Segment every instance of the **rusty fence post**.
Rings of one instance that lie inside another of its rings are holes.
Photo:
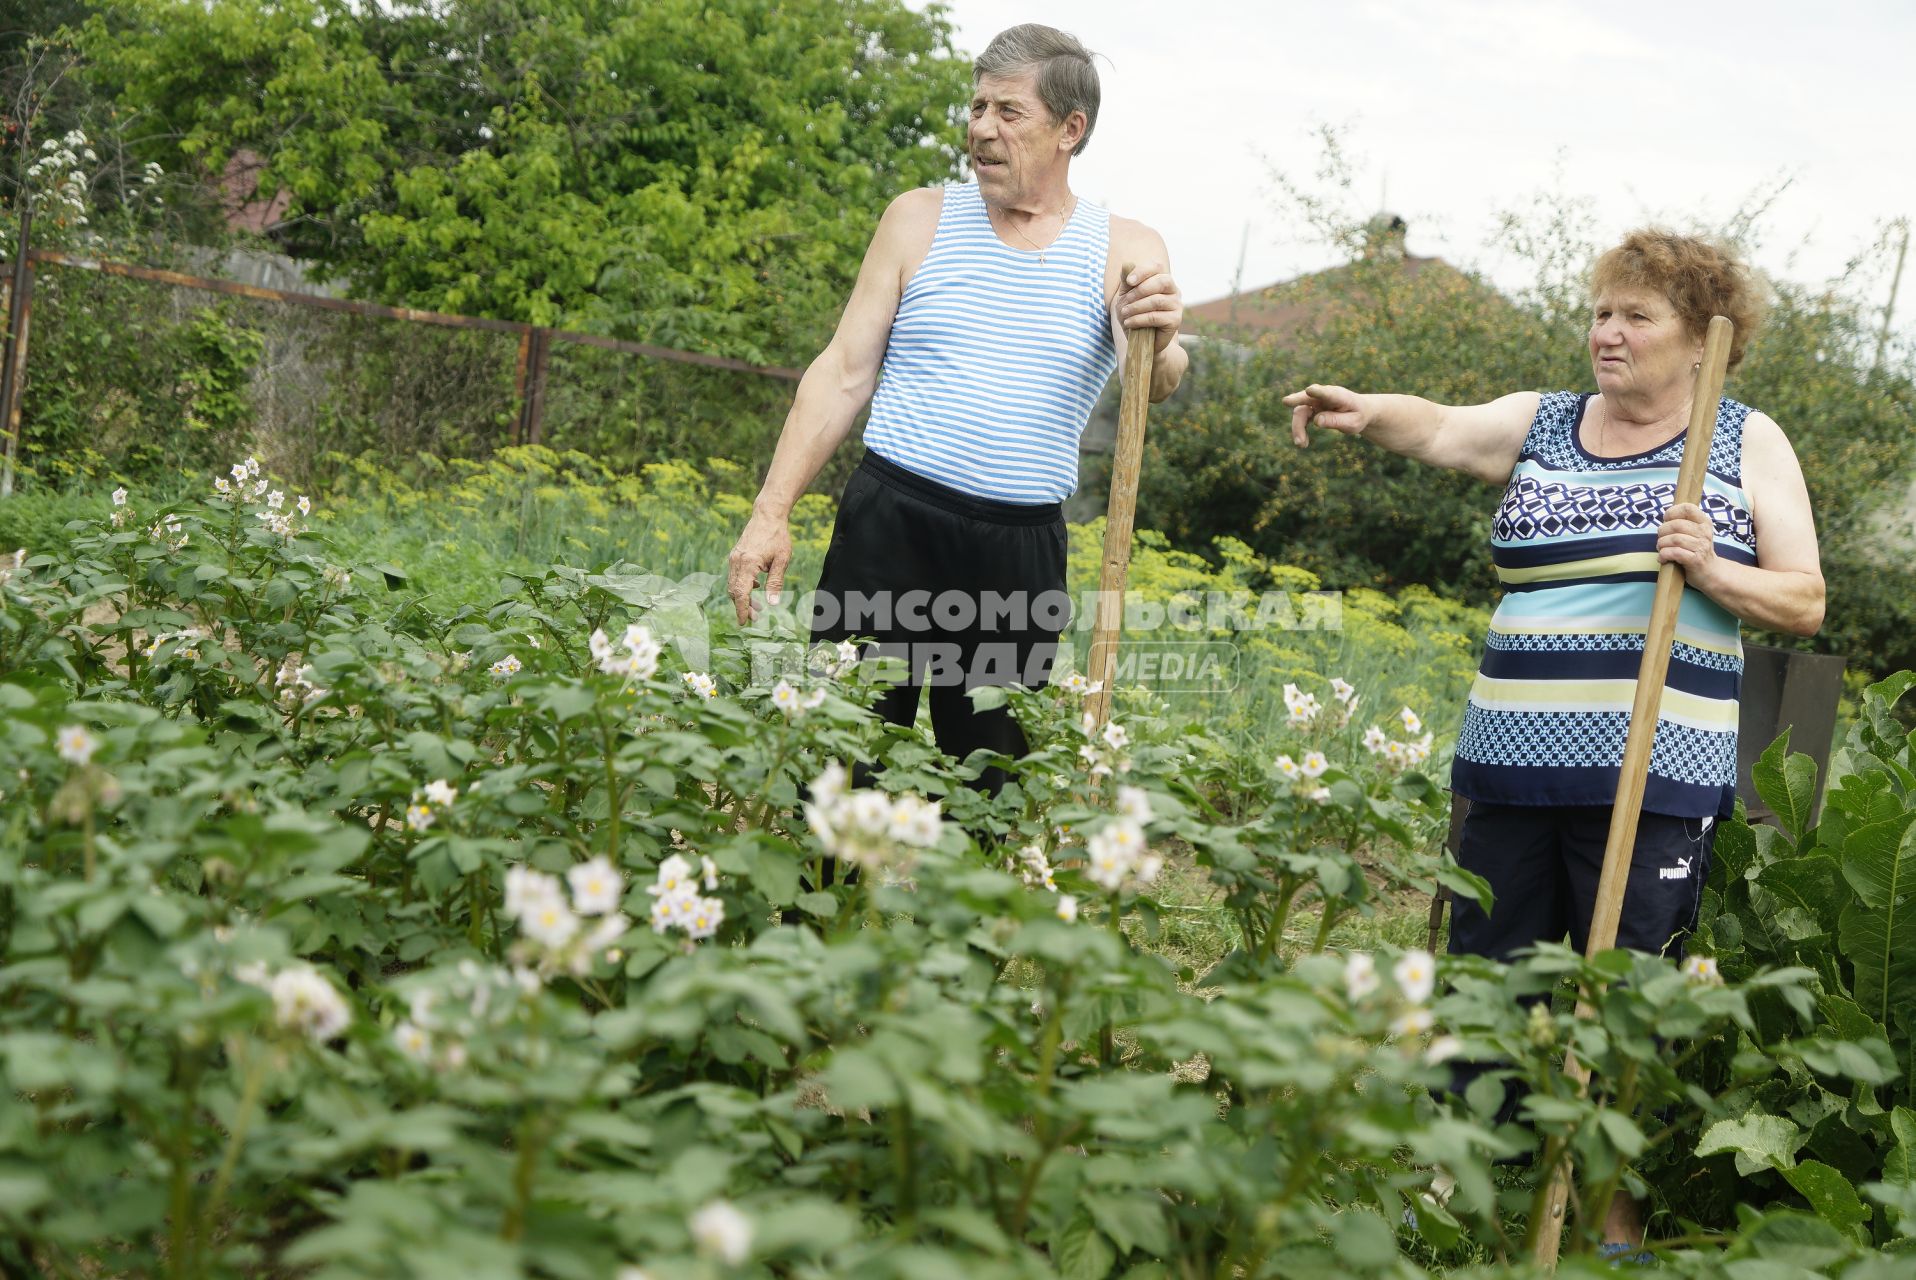
[[[523,444],[539,444],[542,440],[542,427],[551,331],[544,328],[532,328],[522,341],[519,382],[521,411],[516,434],[517,442]]]
[[[533,329],[527,328],[520,333],[517,349],[514,383],[514,419],[512,429],[512,445],[524,444],[523,435],[527,397],[527,381]]]
[[[6,335],[4,352],[0,352],[0,431],[5,437],[4,450],[0,452],[0,499],[10,497],[13,491],[20,429],[20,401],[25,373],[33,273],[29,241],[32,213],[31,200],[23,203],[19,236],[13,263],[13,276],[9,293]]]

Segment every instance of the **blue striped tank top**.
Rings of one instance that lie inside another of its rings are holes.
[[[1505,593],[1492,618],[1482,664],[1469,696],[1453,765],[1452,788],[1472,800],[1517,805],[1612,805],[1657,576],[1656,531],[1674,496],[1684,437],[1632,458],[1599,458],[1584,449],[1577,432],[1589,395],[1561,392],[1544,395],[1494,519],[1490,551]],[[1742,650],[1738,618],[1700,592],[1686,587],[1681,597],[1673,652],[1654,741],[1643,809],[1679,817],[1728,816],[1733,806]],[[1715,554],[1747,565],[1756,563],[1756,532],[1740,473],[1742,430],[1750,408],[1725,397],[1719,409],[1701,504],[1715,526]]]
[[[1104,288],[1109,238],[1109,214],[1082,199],[1058,239],[1040,254],[1006,247],[995,233],[976,185],[947,186],[932,246],[901,296],[864,438],[865,447],[906,469],[975,497],[1031,505],[1062,501],[1076,489],[1080,436],[1117,363]]]

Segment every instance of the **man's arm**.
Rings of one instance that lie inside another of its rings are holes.
[[[1156,352],[1149,398],[1155,404],[1168,398],[1179,385],[1188,366],[1188,355],[1176,340],[1183,314],[1182,295],[1170,272],[1168,251],[1159,233],[1144,224],[1113,216],[1110,221],[1110,242],[1106,291],[1112,295],[1113,333],[1121,361],[1127,345],[1123,331],[1147,328],[1155,330]],[[1122,269],[1128,264],[1133,270],[1121,279]]]
[[[857,415],[872,397],[904,285],[928,250],[942,205],[942,191],[929,187],[901,194],[886,208],[863,261],[854,289],[831,341],[804,373],[749,520],[728,560],[728,591],[742,625],[751,621],[754,611],[750,596],[763,573],[769,600],[776,604],[791,555],[789,520],[791,509],[839,445],[848,437]]]

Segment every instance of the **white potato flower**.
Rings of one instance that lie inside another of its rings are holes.
[[[1117,813],[1140,824],[1147,824],[1153,820],[1153,814],[1148,793],[1141,788],[1131,786],[1121,785],[1117,789],[1117,798],[1115,808]]]
[[[1405,1010],[1391,1021],[1390,1030],[1393,1035],[1406,1038],[1422,1034],[1430,1030],[1434,1024],[1434,1018],[1428,1009],[1421,1007],[1412,1007]]]
[[[648,893],[669,903],[675,904],[697,892],[692,864],[679,854],[672,854],[663,860],[656,869],[654,885],[648,887]]]
[[[734,1206],[723,1200],[714,1200],[693,1214],[689,1222],[691,1235],[700,1252],[733,1266],[741,1264],[749,1257],[754,1233],[750,1220]]]
[[[1048,890],[1055,892],[1054,871],[1042,847],[1033,844],[1024,846],[1011,869],[1018,872],[1026,886],[1041,884]]]
[[[562,897],[556,896],[533,904],[520,918],[521,931],[530,939],[550,949],[556,950],[565,947],[579,931],[580,921]]]
[[[635,623],[627,626],[623,638],[625,646],[641,659],[641,661],[654,667],[658,658],[662,652],[662,645],[653,637],[648,627]]]
[[[870,789],[862,789],[853,793],[846,802],[846,812],[854,829],[867,835],[882,835],[889,832],[892,809],[892,802],[884,792]]]
[[[429,1064],[432,1058],[432,1038],[426,1030],[411,1021],[399,1023],[394,1030],[393,1039],[401,1054],[411,1060],[422,1065]]]
[[[1393,976],[1405,999],[1414,1004],[1421,1005],[1429,999],[1434,988],[1435,974],[1435,962],[1431,954],[1421,949],[1412,949],[1403,954],[1393,968]]]
[[[1146,848],[1142,828],[1131,819],[1119,818],[1108,823],[1087,840],[1087,877],[1107,891],[1117,892],[1137,868]]]
[[[1708,984],[1721,984],[1723,980],[1716,957],[1701,955],[1690,955],[1685,957],[1681,967],[1682,975],[1693,981]]]
[[[1083,673],[1073,672],[1062,677],[1060,685],[1066,692],[1081,696],[1087,696],[1103,691],[1103,681],[1090,681]]]
[[[266,987],[274,1003],[276,1022],[282,1027],[303,1033],[316,1043],[324,1044],[342,1033],[350,1021],[350,1014],[343,998],[330,982],[309,965],[295,965],[274,975]]]
[[[616,909],[622,896],[623,878],[606,857],[601,855],[569,868],[566,874],[572,896],[573,906],[580,915],[591,916],[605,915]]]
[[[724,903],[715,897],[695,897],[681,915],[682,926],[689,939],[700,940],[714,935],[725,919]]]
[[[812,802],[825,806],[834,806],[845,792],[849,782],[849,775],[844,765],[837,761],[832,761],[812,783],[810,789]]]
[[[893,839],[919,847],[931,847],[937,843],[942,833],[942,816],[939,804],[913,795],[902,795],[892,801],[888,829]]]
[[[1380,981],[1373,956],[1364,952],[1353,952],[1346,957],[1344,979],[1347,998],[1354,1003],[1366,999],[1379,989]]]
[[[56,749],[59,756],[70,763],[83,766],[89,763],[98,746],[98,742],[83,726],[69,725],[58,730],[55,737]]]
[[[552,877],[523,865],[515,865],[508,868],[505,878],[504,901],[506,913],[514,919],[522,919],[531,911],[542,904],[563,900],[558,882]]]

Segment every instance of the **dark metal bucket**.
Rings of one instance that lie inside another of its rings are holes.
[[[1809,755],[1817,769],[1812,811],[1812,823],[1820,813],[1842,687],[1845,658],[1839,655],[1813,654],[1758,644],[1744,645],[1745,666],[1740,695],[1737,795],[1744,803],[1750,823],[1773,822],[1774,814],[1758,795],[1751,780],[1751,766],[1786,728],[1791,732],[1790,752]]]

